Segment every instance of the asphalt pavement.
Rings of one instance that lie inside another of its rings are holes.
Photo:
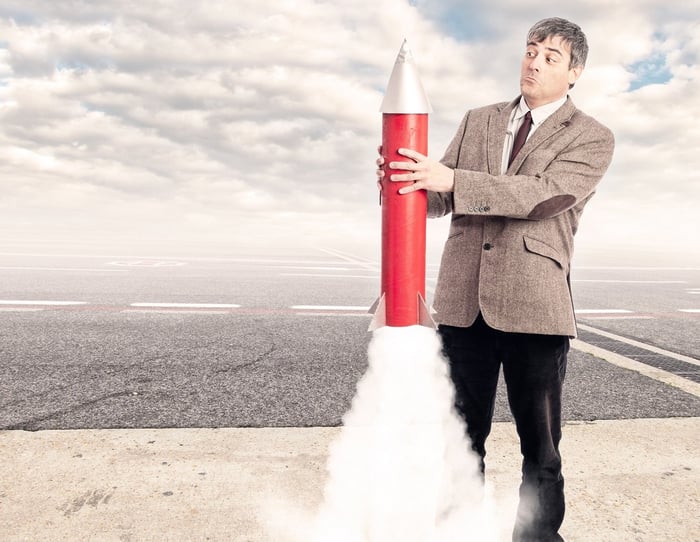
[[[191,250],[159,252],[64,249],[58,251],[39,246],[0,253],[0,431],[0,453],[6,458],[0,478],[0,523],[6,540],[281,540],[262,503],[278,491],[309,513],[322,497],[325,456],[367,364],[367,309],[378,293],[377,259],[333,249],[305,248],[269,253],[264,250],[221,253]],[[692,511],[698,506],[700,391],[698,372],[700,353],[700,267],[580,266],[571,274],[582,339],[573,344],[564,388],[565,456],[571,503],[564,531],[568,540],[699,540],[700,527]],[[517,483],[519,457],[505,398],[500,392],[496,410],[497,427],[491,440],[490,471],[505,500]],[[430,264],[428,287],[433,286],[437,265]]]

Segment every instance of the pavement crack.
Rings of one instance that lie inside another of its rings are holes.
[[[234,373],[265,361],[273,355],[276,352],[277,348],[276,344],[271,340],[268,344],[267,348],[249,361],[238,365],[227,365],[213,371],[213,374],[217,375],[227,373]]]
[[[107,400],[122,397],[133,397],[133,391],[121,391],[100,396],[88,401],[84,401],[78,404],[68,408],[57,410],[43,416],[39,416],[34,418],[16,423],[0,426],[1,430],[15,430],[36,431],[42,429],[41,423],[83,410]]]

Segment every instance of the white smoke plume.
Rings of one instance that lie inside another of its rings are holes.
[[[440,339],[435,331],[421,326],[401,327],[383,327],[375,332],[369,348],[369,368],[358,384],[351,409],[344,417],[341,433],[331,446],[328,462],[328,477],[323,500],[314,525],[313,542],[461,542],[470,540],[484,542],[497,540],[498,531],[493,502],[480,477],[477,457],[471,450],[463,423],[453,408],[454,392],[446,362],[442,356]]]

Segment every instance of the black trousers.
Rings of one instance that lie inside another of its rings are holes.
[[[565,509],[564,482],[561,470],[561,458],[558,448],[561,437],[561,392],[566,370],[566,362],[570,339],[564,336],[511,333],[496,330],[488,326],[480,314],[474,324],[468,328],[440,325],[439,329],[456,393],[456,409],[465,421],[473,450],[479,454],[484,473],[485,443],[491,429],[499,372],[502,364],[509,404],[519,435],[523,459],[519,506],[513,536],[513,541],[562,541],[558,531],[563,521]]]

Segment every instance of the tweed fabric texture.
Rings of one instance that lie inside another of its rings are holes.
[[[431,218],[452,214],[450,230],[444,248],[434,300],[437,323],[465,327],[471,326],[480,311],[490,327],[510,332],[576,336],[576,326],[569,278],[574,238],[582,212],[612,160],[614,141],[612,132],[596,120],[577,109],[570,98],[531,135],[505,172],[501,171],[501,161],[509,117],[518,99],[468,111],[440,162],[455,170],[455,187],[452,193],[428,193],[428,213]]]

